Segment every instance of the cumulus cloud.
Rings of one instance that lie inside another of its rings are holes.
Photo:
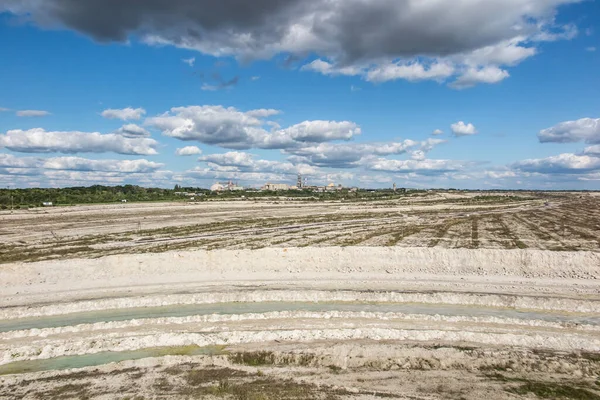
[[[41,128],[26,130],[10,130],[5,135],[0,134],[0,146],[16,152],[35,153],[97,153],[112,152],[121,154],[140,155],[153,155],[157,154],[156,148],[159,144],[155,140],[146,138],[127,138],[117,134],[102,134],[95,132],[90,133],[75,131],[46,131]]]
[[[104,118],[111,119],[118,119],[126,121],[127,120],[138,120],[142,118],[146,114],[146,110],[142,108],[138,108],[134,109],[129,107],[122,109],[110,109],[104,110],[101,114]]]
[[[150,132],[143,128],[135,124],[126,124],[114,132],[116,134],[129,138],[142,138],[151,136]]]
[[[579,142],[581,141],[592,144],[600,143],[600,119],[587,118],[583,118],[578,120],[562,122],[550,128],[545,129],[539,132],[538,135],[540,142],[545,143],[549,142],[562,143]]]
[[[280,110],[272,109],[255,109],[257,110],[253,110],[246,112],[246,115],[253,117],[260,118],[265,118],[276,115],[280,114],[281,112]]]
[[[600,169],[600,158],[587,155],[578,155],[570,153],[567,153],[540,159],[530,159],[514,163],[512,168],[525,172],[547,174],[580,174],[589,172]]]
[[[369,170],[386,172],[415,173],[423,175],[427,175],[432,174],[437,175],[446,172],[456,171],[462,169],[466,166],[463,162],[451,160],[423,159],[397,160],[381,158],[369,161],[367,167]]]
[[[301,71],[311,71],[320,73],[324,75],[336,76],[337,75],[343,75],[352,76],[361,74],[364,69],[359,66],[336,66],[333,64],[326,61],[319,59],[317,59],[301,67]]]
[[[434,135],[441,135],[445,133],[440,129],[436,129],[431,133]]]
[[[229,152],[222,154],[213,154],[204,156],[198,159],[201,161],[213,163],[222,166],[248,167],[253,164],[253,155],[245,152]]]
[[[457,122],[451,125],[451,129],[454,135],[458,137],[463,136],[467,136],[474,135],[478,133],[477,130],[473,124],[469,123],[467,124],[462,121]]]
[[[518,176],[514,171],[507,170],[501,171],[496,171],[490,170],[492,171],[485,171],[484,173],[486,177],[493,179],[501,179],[514,178]]]
[[[15,113],[19,117],[41,117],[50,115],[51,113],[47,111],[41,110],[20,110]]]
[[[299,173],[310,175],[317,173],[317,169],[312,166],[305,164],[259,159],[255,159],[255,155],[248,153],[235,151],[221,154],[213,154],[200,157],[199,161],[207,163],[209,168],[202,170],[207,172],[234,173],[238,172],[247,173],[268,173],[279,174],[282,176],[290,176]]]
[[[132,160],[93,160],[76,157],[57,157],[48,159],[43,162],[42,167],[46,169],[59,170],[88,171],[121,172],[119,173],[146,173],[153,172],[164,166],[164,164],[149,161],[144,159]]]
[[[264,127],[268,125],[278,126],[265,120],[266,117],[276,115],[280,111],[269,109],[261,109],[244,112],[232,107],[227,108],[220,106],[192,106],[173,108],[168,112],[158,116],[146,119],[146,123],[162,131],[164,135],[186,141],[192,140],[207,144],[232,149],[248,149],[252,148],[281,149],[297,146],[304,142],[322,142],[334,140],[348,140],[360,133],[360,129],[355,123],[347,121],[307,121],[282,129],[276,128],[270,132]]]
[[[80,183],[87,184],[91,182],[106,184],[107,183],[119,183],[134,176],[136,180],[144,180],[148,177],[159,178],[161,174],[159,170],[164,165],[143,159],[131,160],[97,160],[74,157],[57,157],[44,159],[39,157],[18,157],[8,154],[0,154],[0,180],[4,176],[9,176],[14,183],[16,177],[25,177],[46,180],[60,179],[62,182],[52,182],[53,187],[57,184],[61,186]],[[146,182],[155,184],[156,180],[151,180]]]
[[[171,108],[171,112],[147,119],[146,123],[162,131],[164,135],[182,140],[195,140],[206,144],[238,149],[251,148],[257,136],[263,136],[266,132],[262,127],[263,121],[252,114],[239,111],[232,107],[227,108],[220,106],[192,106]]]
[[[414,151],[420,150],[424,152],[428,152],[435,146],[446,141],[436,139],[429,139],[422,142],[410,140],[405,140],[401,142],[379,143],[323,143],[316,145],[293,148],[285,150],[286,153],[291,154],[290,161],[299,162],[322,167],[341,168],[355,168],[365,164],[366,161],[374,156],[378,156],[399,155],[407,153],[409,150]]]
[[[132,37],[140,37],[145,43],[157,45],[172,45],[216,56],[234,56],[241,60],[268,59],[278,54],[285,54],[294,59],[315,53],[320,61],[307,68],[331,75],[347,73],[358,67],[387,65],[395,60],[401,60],[400,65],[422,59],[433,62],[444,59],[460,67],[477,61],[479,67],[490,65],[513,65],[535,53],[535,42],[574,38],[578,29],[572,24],[557,25],[555,19],[559,6],[581,0],[501,0],[473,1],[387,0],[256,0],[250,3],[243,0],[228,0],[210,1],[210,5],[193,0],[160,0],[146,1],[141,5],[126,1],[114,2],[108,8],[104,0],[86,0],[86,7],[80,7],[80,0],[5,0],[0,7],[18,15],[26,16],[42,27],[66,27],[90,36],[101,42],[127,42]],[[428,71],[407,72],[400,68],[400,75],[417,76]],[[392,80],[400,76],[396,73],[391,73]],[[433,74],[435,80],[440,74]]]
[[[196,146],[187,146],[185,147],[176,149],[176,155],[181,156],[187,156],[198,155],[202,153],[201,149]]]
[[[453,75],[455,71],[455,67],[449,63],[437,62],[429,66],[425,66],[421,63],[417,62],[411,62],[407,63],[390,63],[379,66],[369,70],[366,74],[366,80],[373,82],[382,82],[400,79],[404,79],[409,81],[432,80],[442,81]]]
[[[469,68],[460,75],[455,81],[450,84],[451,87],[461,89],[472,87],[479,83],[483,83],[492,84],[497,83],[509,77],[510,75],[507,71],[495,66],[487,66],[480,68]]]
[[[0,154],[0,168],[35,168],[39,166],[40,160],[39,158],[31,157],[17,157],[13,155],[9,154]]]
[[[293,140],[301,142],[319,142],[341,140],[349,140],[361,133],[361,129],[353,122],[345,121],[340,122],[334,121],[305,121],[281,130],[280,132],[284,135],[291,137]]]
[[[585,148],[584,150],[584,154],[587,155],[596,157],[600,157],[600,145],[596,145],[594,146],[590,146]]]
[[[483,65],[503,65],[512,66],[518,64],[528,58],[534,56],[537,52],[536,47],[526,47],[520,44],[528,40],[525,36],[519,36],[509,40],[492,45],[483,47],[461,55],[461,57],[465,64],[472,66]]]

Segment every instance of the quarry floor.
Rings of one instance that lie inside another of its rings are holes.
[[[284,201],[280,204],[236,202],[201,204],[87,206],[0,215],[0,232],[4,240],[0,258],[0,399],[57,399],[72,398],[123,399],[205,398],[210,399],[480,399],[557,398],[600,399],[600,263],[597,197],[575,194],[484,200],[446,195],[447,199],[425,197],[379,204],[341,203],[302,204]]]

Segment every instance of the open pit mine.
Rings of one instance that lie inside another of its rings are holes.
[[[489,196],[441,193],[381,202],[323,202],[311,204],[290,200],[185,204],[88,206],[0,214],[0,397],[6,399],[235,399],[239,400],[306,399],[600,399],[600,197],[589,194],[527,194]]]

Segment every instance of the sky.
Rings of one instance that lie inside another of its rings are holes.
[[[298,172],[313,186],[331,183],[370,188],[404,187],[417,188],[600,190],[600,0],[250,0],[0,0],[0,187],[54,187],[132,184],[156,187],[210,187],[213,183],[231,181],[254,188],[269,182],[295,184]]]

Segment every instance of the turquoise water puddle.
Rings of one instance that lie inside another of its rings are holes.
[[[26,361],[20,361],[0,366],[0,375],[28,373],[35,372],[55,370],[61,370],[97,366],[128,360],[136,360],[145,358],[160,357],[171,355],[185,355],[189,356],[198,355],[211,355],[224,354],[222,346],[208,346],[204,347],[194,346],[181,346],[177,347],[171,347],[151,348],[132,351],[118,352],[104,352],[93,354],[59,357],[50,359]]]
[[[205,304],[107,310],[69,314],[65,315],[0,321],[0,332],[40,328],[71,326],[81,324],[138,319],[218,314],[225,315],[282,311],[301,311],[318,312],[339,311],[362,312],[389,312],[409,314],[484,317],[500,317],[527,320],[535,319],[544,321],[564,323],[600,325],[600,315],[547,313],[487,307],[428,304],[394,303],[326,302],[259,302],[257,303],[229,303]],[[20,361],[0,366],[0,375],[97,366],[114,362],[172,355],[199,355],[222,354],[222,347],[208,347],[186,346],[176,347],[154,348],[122,352],[106,352],[76,356],[67,356],[44,360]]]
[[[340,311],[363,312],[390,312],[410,314],[438,315],[447,316],[498,317],[522,319],[534,319],[552,322],[600,325],[600,315],[583,315],[521,311],[513,309],[452,305],[401,303],[363,303],[341,302],[258,302],[256,303],[228,303],[185,305],[175,305],[160,307],[136,308],[107,310],[77,313],[55,316],[17,319],[0,321],[0,332],[20,330],[70,326],[100,322],[123,321],[134,319],[141,319],[171,317],[181,317],[216,314],[225,315],[252,313],[263,313],[279,311],[302,311],[319,312]]]

